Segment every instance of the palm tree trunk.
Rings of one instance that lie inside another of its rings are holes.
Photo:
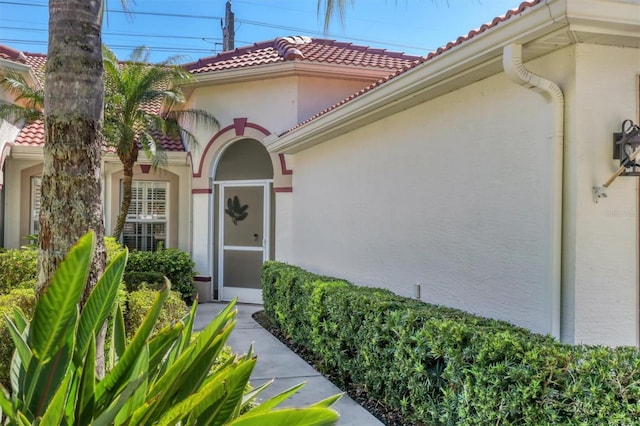
[[[67,252],[80,236],[92,229],[96,234],[97,245],[83,299],[83,304],[103,271],[105,263],[104,232],[101,196],[101,135],[103,98],[101,40],[102,0],[49,0],[49,39],[45,94],[45,137],[39,241],[37,294],[41,295],[50,283],[54,272]]]
[[[123,165],[123,188],[122,203],[120,209],[112,235],[115,239],[119,240],[121,236],[129,209],[132,197],[133,167],[136,161],[131,161],[131,158],[126,159],[120,158]]]

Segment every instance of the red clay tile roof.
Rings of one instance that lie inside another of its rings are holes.
[[[470,31],[467,35],[459,37],[454,41],[452,41],[407,66],[388,76],[366,87],[335,104],[321,111],[282,133],[279,136],[286,134],[316,119],[358,97],[403,74],[409,70],[417,67],[463,43],[464,43],[506,21],[512,17],[518,15],[542,2],[542,0],[523,1],[518,7],[507,11],[504,15],[495,18],[489,23],[484,24],[478,28]]]
[[[39,80],[40,84],[44,84],[45,66],[47,58],[45,54],[31,53],[26,52],[24,53],[26,61],[25,60],[26,64],[30,66],[38,80]]]
[[[45,139],[44,124],[42,120],[37,120],[37,121],[27,124],[22,128],[14,143],[19,146],[43,146]],[[180,152],[185,151],[184,146],[180,138],[176,138],[160,134],[156,134],[155,137],[157,141],[159,141],[164,150],[168,152]],[[115,149],[110,146],[105,147],[105,151],[114,153]]]
[[[0,45],[0,58],[17,62],[22,63],[26,63],[25,55],[21,52],[4,45]]]
[[[21,52],[7,46],[0,45],[0,58],[27,65],[30,67],[41,84],[43,83],[45,70],[44,68],[46,61],[46,55],[38,53]]]
[[[44,126],[44,122],[41,120],[37,120],[37,121],[27,124],[22,128],[15,141],[15,145],[28,146],[40,146],[44,144],[45,137]]]
[[[370,67],[395,71],[403,68],[417,61],[420,57],[397,52],[391,52],[384,49],[376,49],[333,40],[295,36],[293,37],[280,37],[273,40],[256,43],[252,45],[221,53],[215,56],[205,58],[183,65],[188,70],[194,74],[255,66],[296,60],[317,63],[325,63],[347,65],[361,67]]]

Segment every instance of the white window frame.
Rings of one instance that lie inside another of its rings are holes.
[[[33,235],[39,233],[39,216],[41,204],[41,188],[42,180],[41,176],[31,176],[30,181],[30,217],[29,234]]]
[[[166,247],[169,234],[169,215],[170,185],[168,181],[140,180],[133,180],[132,185],[132,195],[131,204],[126,218],[124,223],[141,224],[160,224],[164,225],[164,240],[163,247]],[[147,197],[149,191],[163,186],[165,195],[164,200],[164,214],[159,215],[150,213],[150,211],[153,207],[153,198]],[[132,238],[137,239],[138,236],[144,236],[141,247],[130,247],[130,249],[143,250],[149,250],[158,249],[157,245],[149,247],[144,238],[154,238],[154,235],[147,235],[143,234],[133,234]],[[137,214],[132,214],[131,209],[136,207],[138,202],[142,202],[141,211]],[[123,190],[123,183],[121,180],[120,191],[120,206],[122,202]],[[137,195],[139,187],[142,187],[142,196],[139,200]],[[121,236],[121,242],[124,242],[126,225]]]

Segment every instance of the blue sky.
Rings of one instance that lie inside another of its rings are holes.
[[[347,8],[344,25],[338,18],[334,19],[328,33],[323,35],[323,19],[316,13],[317,0],[232,0],[236,21],[236,47],[281,36],[300,35],[329,38],[418,55],[424,55],[519,5],[521,0],[356,0],[353,6]],[[112,48],[121,59],[125,59],[134,47],[144,45],[150,48],[152,61],[160,61],[172,55],[181,55],[181,63],[220,53],[222,33],[219,20],[224,14],[226,0],[138,0],[129,6],[131,14],[123,14],[119,0],[108,0],[107,6],[110,10],[104,24],[104,42]],[[0,0],[0,43],[24,51],[46,53],[48,11],[46,0]]]

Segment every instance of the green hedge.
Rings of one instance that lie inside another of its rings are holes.
[[[114,257],[119,253],[125,249],[114,237],[109,236],[105,236],[104,239],[106,254],[107,258],[106,259],[106,263],[109,264]]]
[[[126,300],[126,309],[124,313],[125,327],[129,338],[133,337],[134,332],[139,328],[147,313],[152,306],[158,292],[150,289],[141,289],[128,293]],[[185,303],[181,298],[179,293],[171,291],[163,306],[162,311],[155,325],[154,330],[158,331],[167,326],[178,322],[187,314],[188,309]]]
[[[13,307],[21,309],[24,314],[29,318],[31,318],[35,309],[35,297],[34,288],[29,289],[13,289],[7,294],[0,295],[0,382],[6,389],[10,389],[9,375],[12,356],[15,348],[4,316],[5,314],[12,318]]]
[[[30,248],[23,248],[21,249],[10,249],[0,253],[0,294],[8,294],[12,289],[19,288],[34,288],[37,276],[37,250]]]
[[[619,425],[638,424],[640,417],[640,354],[636,347],[613,348],[563,345],[552,338],[538,335],[504,322],[479,317],[457,310],[400,297],[386,290],[354,286],[346,281],[315,275],[296,267],[275,262],[266,262],[262,272],[265,312],[292,340],[313,352],[331,369],[338,369],[343,381],[363,385],[372,396],[401,411],[407,420],[422,424],[465,425],[492,424],[600,424]]]
[[[194,270],[195,265],[188,253],[178,249],[166,249],[157,251],[134,251],[130,252],[125,273],[136,272],[151,272],[162,273],[170,280],[172,289],[180,293],[184,301],[190,303],[192,299],[194,288],[193,278],[197,275]]]
[[[161,289],[164,284],[164,274],[156,271],[144,271],[140,272],[136,271],[125,272],[123,276],[123,280],[125,284],[126,288],[129,292],[138,290],[142,288],[148,288],[156,290]]]
[[[37,248],[25,246],[19,249],[9,249],[0,252],[0,294],[8,294],[12,289],[23,288],[35,288],[37,277]],[[124,248],[112,237],[104,237],[107,257],[107,263],[119,252]]]

